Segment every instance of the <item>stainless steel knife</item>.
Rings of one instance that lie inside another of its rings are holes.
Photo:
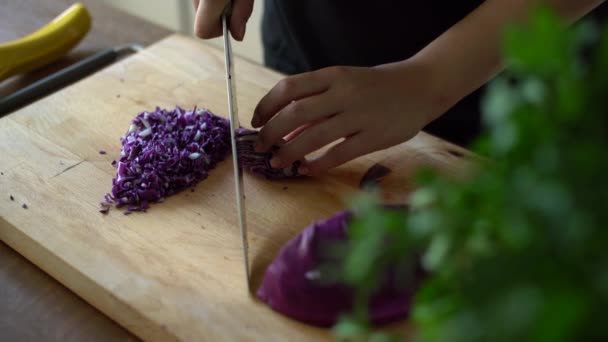
[[[240,228],[241,234],[243,254],[244,269],[248,291],[251,292],[250,286],[248,248],[244,189],[242,168],[239,163],[236,139],[236,135],[237,131],[240,127],[236,97],[236,90],[234,76],[233,60],[230,34],[228,26],[228,22],[230,13],[230,3],[222,16],[226,76],[228,100],[228,109],[230,118],[231,138],[232,153],[235,184],[236,202],[238,217],[238,223]]]

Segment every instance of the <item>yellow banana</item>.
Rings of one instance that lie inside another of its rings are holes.
[[[48,64],[65,54],[79,42],[88,32],[91,26],[91,17],[88,11],[84,5],[80,3],[76,3],[70,7],[48,24],[37,31],[23,38],[6,43],[0,44],[0,81],[17,74],[28,72]]]

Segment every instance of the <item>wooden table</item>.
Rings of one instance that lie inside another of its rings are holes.
[[[0,241],[0,339],[8,341],[109,341],[137,340],[137,338],[87,303]],[[105,48],[125,43],[136,42],[144,45],[148,45],[170,34],[170,31],[143,20],[106,6],[95,0],[80,0],[87,6],[93,18],[93,27],[83,41],[67,56],[50,66],[30,74],[12,78],[0,83],[0,98],[35,81],[40,78]],[[27,35],[50,21],[74,2],[69,0],[7,0],[2,3],[0,13],[0,43]]]

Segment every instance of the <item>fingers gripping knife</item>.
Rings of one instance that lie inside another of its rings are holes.
[[[226,76],[228,100],[228,109],[230,118],[231,138],[235,185],[236,201],[239,227],[240,227],[242,243],[244,268],[248,292],[251,293],[249,278],[249,271],[248,248],[244,192],[243,185],[243,175],[242,168],[239,162],[237,147],[237,130],[240,128],[236,98],[236,91],[234,81],[233,62],[230,35],[227,22],[230,14],[230,3],[222,16],[222,19]]]

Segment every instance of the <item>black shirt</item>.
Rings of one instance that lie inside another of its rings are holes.
[[[369,1],[347,0],[266,0],[262,26],[265,65],[286,74],[295,74],[335,65],[358,66],[371,66],[404,60],[412,56],[479,6],[484,0],[461,0],[457,1],[435,0],[418,1],[410,0],[381,0]],[[481,132],[479,104],[484,88],[482,87],[459,102],[441,117],[427,126],[424,130],[461,145],[466,145]]]

